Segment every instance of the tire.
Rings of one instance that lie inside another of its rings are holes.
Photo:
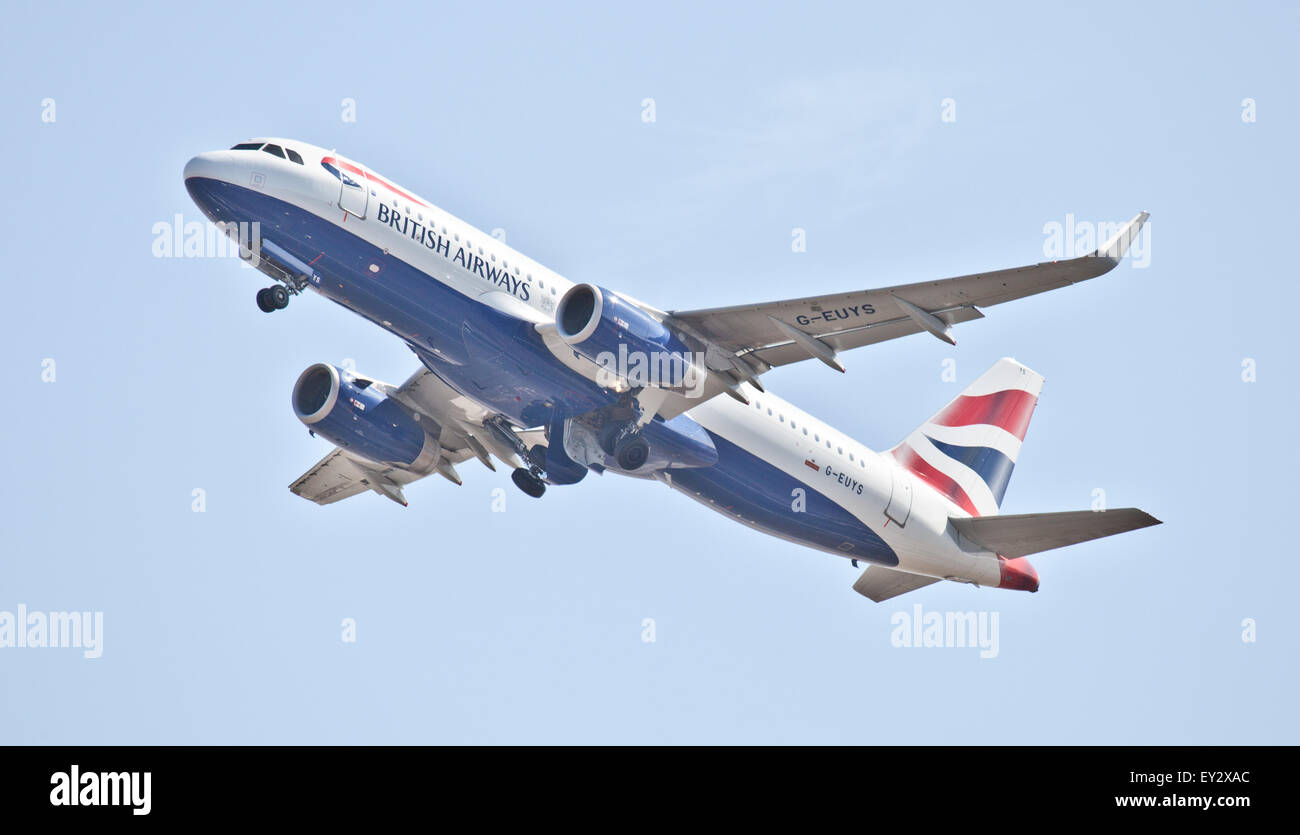
[[[263,288],[258,291],[256,295],[256,300],[258,308],[263,312],[267,313],[271,312],[275,309],[268,298],[267,288]]]
[[[518,468],[512,472],[512,480],[518,488],[526,494],[534,498],[540,498],[545,492],[546,484],[535,476],[528,469]]]
[[[615,451],[615,456],[620,468],[629,472],[638,470],[646,463],[649,453],[649,444],[637,434],[627,437],[620,441]]]
[[[282,285],[278,284],[266,289],[267,297],[274,310],[278,310],[286,308],[290,299],[290,295],[287,289]]]
[[[600,429],[598,439],[600,447],[609,455],[615,455],[615,445],[619,434],[623,428],[623,424],[611,420],[606,422]]]

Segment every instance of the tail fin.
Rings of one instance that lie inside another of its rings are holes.
[[[1012,359],[1003,358],[940,411],[914,431],[891,452],[899,464],[973,516],[993,515],[998,512],[1043,383],[1041,376]]]

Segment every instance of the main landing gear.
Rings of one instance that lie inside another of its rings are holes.
[[[600,444],[606,453],[615,457],[620,468],[629,472],[636,471],[646,463],[650,452],[648,443],[642,438],[634,421],[621,421],[609,420],[601,429],[599,436]]]
[[[539,476],[531,470],[526,468],[517,468],[513,472],[511,477],[516,486],[526,494],[534,498],[540,498],[546,490],[546,484]]]
[[[484,423],[485,428],[492,432],[498,440],[515,451],[525,465],[514,470],[511,477],[516,486],[527,495],[534,498],[540,498],[546,490],[545,474],[545,448],[539,445],[530,449],[508,424],[501,417],[494,417]]]
[[[283,309],[288,305],[290,297],[289,290],[281,284],[277,284],[270,287],[262,289],[257,292],[256,299],[259,309],[267,313]]]

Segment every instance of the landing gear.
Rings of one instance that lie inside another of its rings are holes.
[[[614,453],[619,466],[623,470],[631,472],[637,470],[646,463],[649,453],[649,444],[638,434],[624,436],[618,441]]]
[[[607,455],[615,455],[616,447],[626,428],[626,424],[612,420],[608,420],[600,429],[598,437],[600,446]]]
[[[512,471],[512,480],[518,488],[531,497],[540,498],[546,490],[545,449],[539,444],[530,449],[503,418],[495,417],[484,422],[484,426],[501,442],[514,450],[526,465]]]
[[[259,309],[267,313],[286,308],[290,298],[290,292],[283,285],[278,284],[262,289],[257,292],[256,299]]]
[[[546,490],[546,485],[539,476],[528,469],[522,468],[517,468],[513,472],[511,477],[516,486],[526,494],[534,498],[540,498]]]
[[[646,463],[650,452],[648,443],[641,436],[634,422],[609,420],[599,430],[599,443],[604,451],[615,458],[620,469],[630,472],[638,469]]]

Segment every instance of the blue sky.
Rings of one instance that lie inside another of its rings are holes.
[[[6,294],[0,340],[10,364],[0,610],[103,611],[104,655],[88,660],[77,650],[0,648],[0,743],[369,742],[1296,743],[1296,552],[1290,519],[1298,454],[1285,439],[1298,404],[1288,255],[1297,222],[1297,7],[1259,3],[1190,9],[1113,3],[903,7],[658,4],[643,12],[607,7],[230,4],[217,14],[195,5],[15,7],[3,38]],[[1043,590],[1034,595],[943,584],[880,606],[855,595],[847,563],[746,530],[657,485],[605,476],[530,501],[498,474],[467,462],[461,489],[434,477],[409,488],[407,510],[372,494],[323,509],[292,496],[285,486],[328,450],[293,418],[288,392],[307,364],[352,359],[363,373],[400,382],[417,364],[399,341],[313,295],[270,317],[253,304],[260,276],[228,260],[153,257],[151,228],[178,213],[197,220],[179,175],[192,154],[268,133],[335,147],[573,279],[612,286],[665,309],[706,307],[917,281],[1043,260],[1044,224],[1151,216],[1150,266],[986,311],[987,319],[956,328],[956,349],[921,335],[848,353],[844,377],[812,362],[771,372],[768,387],[876,449],[891,445],[1001,356],[1014,356],[1048,379],[1002,511],[1087,509],[1099,487],[1110,506],[1142,506],[1164,526],[1036,557]],[[929,610],[998,612],[1001,652],[891,647],[891,616],[917,602]],[[791,252],[793,228],[806,229],[807,252]],[[356,643],[341,641],[342,619],[356,619]],[[492,512],[493,489],[506,490],[506,512]],[[193,489],[205,490],[206,512],[191,511]],[[655,620],[656,642],[642,642],[643,619]],[[356,122],[341,119],[343,98],[355,100]],[[1257,641],[1241,640],[1245,618],[1255,619]],[[956,361],[957,383],[940,378],[946,359]],[[940,119],[943,99],[955,101],[956,121]]]

